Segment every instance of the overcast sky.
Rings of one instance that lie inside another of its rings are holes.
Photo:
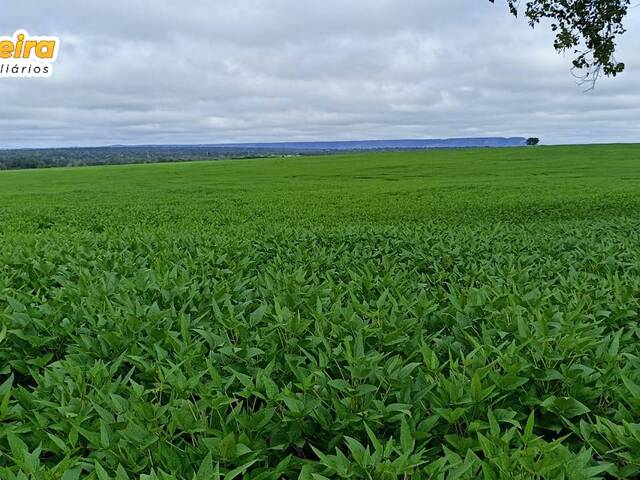
[[[63,40],[52,78],[41,79],[0,78],[0,147],[61,146],[157,143],[212,143],[258,141],[432,138],[472,136],[540,136],[545,143],[640,141],[640,8],[632,8],[617,57],[628,65],[622,77],[600,80],[595,91],[585,93],[569,72],[571,56],[558,55],[552,47],[553,35],[546,28],[530,29],[524,19],[511,18],[503,0],[493,5],[486,0],[160,0],[61,1],[31,0],[4,4],[0,18],[0,35],[9,35],[21,28],[34,35],[57,35]]]

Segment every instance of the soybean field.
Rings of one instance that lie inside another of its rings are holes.
[[[11,171],[0,172],[0,478],[4,480],[421,479],[633,479],[640,474],[640,145],[585,146],[422,151]]]

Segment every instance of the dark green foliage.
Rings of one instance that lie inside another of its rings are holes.
[[[275,149],[259,149],[246,147],[200,146],[122,146],[79,148],[8,149],[0,149],[0,170],[26,169],[81,166],[112,165],[211,160],[270,157],[283,155],[282,151]],[[303,154],[308,152],[294,152],[296,154]]]
[[[601,72],[608,76],[615,76],[624,70],[625,65],[615,59],[616,38],[626,32],[623,22],[630,5],[630,0],[530,0],[525,3],[525,14],[529,19],[532,27],[544,20],[550,20],[552,30],[557,33],[554,47],[560,51],[571,50],[576,56],[572,64],[576,69],[583,72],[582,79],[586,81],[596,81]],[[520,0],[506,0],[512,13],[517,16],[520,6]],[[493,4],[496,0],[490,0]]]
[[[0,175],[0,448],[0,479],[16,479],[326,479],[637,478],[640,473],[640,216],[639,146],[612,146],[439,152],[10,172]]]
[[[527,139],[526,144],[529,146],[536,146],[540,143],[540,139],[535,137],[532,137]]]

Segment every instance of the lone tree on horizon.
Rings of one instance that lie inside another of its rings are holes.
[[[540,143],[540,139],[536,137],[531,137],[527,139],[526,144],[529,146],[536,146]]]
[[[517,15],[522,10],[533,28],[543,20],[551,20],[551,30],[557,33],[554,46],[558,51],[571,50],[575,57],[572,63],[575,76],[582,82],[590,82],[593,86],[601,74],[614,77],[625,69],[625,64],[615,59],[616,38],[626,32],[623,21],[628,12],[630,0],[529,0],[521,6],[522,0],[506,0],[512,14]],[[494,4],[495,0],[488,0]]]

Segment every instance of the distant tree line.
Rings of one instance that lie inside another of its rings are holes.
[[[193,161],[300,156],[345,153],[357,153],[379,151],[429,150],[457,148],[481,148],[477,145],[449,147],[431,147],[413,148],[405,146],[397,148],[392,147],[340,149],[328,147],[312,148],[300,146],[292,147],[219,146],[203,145],[201,146],[120,146],[85,148],[19,149],[0,150],[0,170],[109,165],[182,162]],[[495,145],[483,145],[488,149]],[[526,142],[523,137],[521,145]]]
[[[238,148],[185,146],[169,147],[126,147],[69,148],[0,150],[0,170],[61,167],[87,166],[129,164],[194,161],[203,160],[216,160],[236,158],[253,158],[274,156],[278,153],[262,149],[256,150]]]

